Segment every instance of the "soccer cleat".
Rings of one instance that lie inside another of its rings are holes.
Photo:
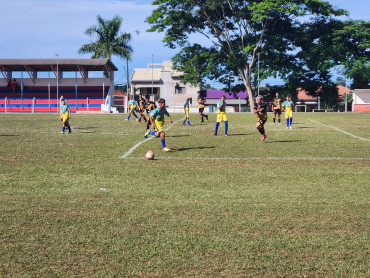
[[[290,126],[289,129],[292,129],[292,126]]]
[[[225,134],[225,136],[230,136],[227,134]]]
[[[168,152],[172,151],[168,148],[166,147],[165,147],[164,146],[163,151]]]
[[[261,142],[263,142],[266,138],[268,136],[265,135],[261,135]]]
[[[125,121],[129,121],[129,119],[125,119]]]
[[[64,131],[61,131],[60,134],[64,134]]]
[[[144,138],[148,138],[149,133],[150,135],[150,130],[147,130],[144,136]]]

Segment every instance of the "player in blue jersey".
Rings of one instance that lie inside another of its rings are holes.
[[[184,127],[187,120],[188,125],[191,126],[189,119],[189,104],[190,98],[188,98],[184,104],[184,106],[185,118],[183,122],[183,125]]]
[[[136,105],[136,101],[132,98],[134,97],[130,95],[129,98],[128,107],[129,105],[129,114],[127,119],[126,120],[126,121],[130,121],[129,120],[131,116],[132,113],[135,117],[137,121],[138,122],[139,122],[139,118],[137,116],[135,112]]]
[[[146,137],[149,135],[153,135],[157,137],[161,136],[161,141],[163,149],[163,151],[169,152],[171,150],[170,149],[166,147],[165,141],[164,120],[164,115],[168,116],[170,123],[174,123],[173,122],[166,108],[165,107],[165,100],[161,97],[158,101],[158,107],[150,113],[150,119],[152,124],[152,128],[156,131],[147,131],[144,137]]]
[[[287,129],[292,129],[292,124],[293,114],[293,109],[294,105],[293,101],[292,101],[290,96],[287,96],[286,99],[286,101],[284,101],[283,106],[284,109],[286,114],[286,119]]]
[[[218,131],[218,128],[221,122],[224,121],[225,125],[225,136],[228,136],[228,123],[226,115],[226,103],[225,101],[226,97],[224,96],[223,95],[219,101],[218,100],[217,107],[217,120],[216,124],[215,133],[214,135],[216,136]]]

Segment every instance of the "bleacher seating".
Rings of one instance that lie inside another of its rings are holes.
[[[50,87],[50,105],[49,102],[49,95],[47,87],[24,87],[23,92],[23,101],[20,90],[18,90],[14,93],[8,88],[4,87],[0,87],[0,112],[24,112],[32,112],[33,102],[34,100],[34,112],[56,112],[59,101],[57,99],[56,87]],[[78,87],[77,94],[77,100],[76,97],[75,87],[59,87],[59,96],[62,95],[67,99],[72,112],[81,111],[101,111],[101,104],[104,104],[103,93],[101,87],[83,86],[85,87]],[[105,89],[105,97],[109,90],[108,85]]]

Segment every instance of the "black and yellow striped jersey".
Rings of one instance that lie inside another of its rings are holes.
[[[263,102],[259,105],[256,103],[255,102],[254,109],[257,110],[257,113],[256,113],[258,121],[259,120],[267,120],[267,108],[268,104],[264,102]]]
[[[146,102],[145,99],[142,98],[138,100],[138,104],[140,108],[144,108]]]
[[[274,98],[273,103],[274,109],[281,109],[281,107],[282,99],[280,98]]]
[[[154,102],[152,101],[148,101],[150,102],[145,102],[145,109],[147,113],[151,113],[149,112],[156,109],[156,106]]]
[[[200,95],[197,99],[198,105],[199,103],[199,108],[204,108],[205,107],[204,103],[207,101],[201,96]]]

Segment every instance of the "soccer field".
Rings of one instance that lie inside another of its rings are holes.
[[[175,122],[171,127],[166,118],[166,144],[173,152],[163,153],[159,138],[144,140],[145,125],[133,121],[125,122],[125,115],[95,115],[73,114],[71,120],[72,134],[59,134],[62,125],[55,114],[0,114],[0,121],[0,277],[261,277],[318,277],[369,277],[369,272],[370,122],[370,114],[318,113],[294,113],[293,130],[285,130],[285,118],[280,125],[273,126],[271,113],[265,127],[268,138],[262,143],[255,127],[256,119],[255,114],[228,114],[230,137],[223,136],[224,125],[219,126],[219,136],[213,136],[216,114],[210,115],[210,121],[201,125],[197,114],[190,114],[191,127],[182,125],[183,114],[172,115]],[[145,152],[153,150],[157,158],[153,161],[145,161]]]

